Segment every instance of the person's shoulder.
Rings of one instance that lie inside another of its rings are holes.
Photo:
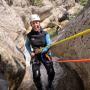
[[[27,37],[30,37],[32,35],[32,31],[31,30],[28,34],[27,32]]]
[[[44,35],[45,34],[48,34],[48,32],[43,30]]]
[[[29,36],[31,32],[29,32],[28,34],[27,32],[27,38]]]

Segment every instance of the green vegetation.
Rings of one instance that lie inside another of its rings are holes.
[[[75,18],[75,15],[69,15],[69,20],[73,20],[71,19]]]
[[[37,6],[42,6],[42,0],[32,0],[32,5]]]
[[[84,6],[86,5],[88,0],[80,0],[80,4]]]
[[[53,28],[48,31],[47,31],[50,35],[52,39],[58,35],[56,29],[56,27],[53,27]]]

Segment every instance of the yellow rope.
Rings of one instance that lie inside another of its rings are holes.
[[[65,42],[73,39],[76,38],[81,37],[79,36],[90,34],[90,29],[87,29],[83,31],[72,36],[66,38],[62,40],[58,41],[54,43],[49,46],[46,46],[51,48],[52,48],[52,47],[57,45],[60,44],[64,43]],[[54,62],[90,62],[90,59],[78,59],[76,60],[57,60]],[[42,50],[41,48],[40,52]],[[52,61],[53,61],[53,60],[52,59]]]
[[[52,48],[52,47],[57,45],[60,44],[61,44],[67,41],[71,40],[75,38],[77,38],[83,35],[90,34],[90,29],[87,29],[83,31],[72,36],[66,38],[62,40],[56,42],[46,47],[48,47]],[[57,60],[54,62],[90,62],[90,59],[78,59],[76,60]],[[40,48],[40,52],[41,52],[43,48],[41,50]],[[52,61],[53,61],[53,60],[52,59]]]
[[[65,42],[79,37],[83,35],[89,34],[90,33],[90,29],[87,29],[81,32],[71,36],[64,39],[56,42],[48,46],[45,47],[49,47],[52,48],[52,47],[57,45],[60,44],[64,43]],[[41,52],[43,48],[41,48],[40,51]]]
[[[52,47],[65,42],[70,40],[74,39],[83,35],[89,34],[90,33],[90,29],[86,29],[88,30],[85,30],[72,36],[66,38],[62,40],[56,42],[50,45],[50,47]]]

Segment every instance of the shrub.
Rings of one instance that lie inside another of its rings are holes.
[[[88,0],[80,0],[80,4],[84,6],[86,5]]]
[[[32,0],[32,5],[37,6],[41,6],[42,4],[42,0]]]

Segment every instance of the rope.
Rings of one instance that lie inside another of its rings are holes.
[[[90,29],[86,29],[88,30],[83,31],[72,36],[66,38],[62,40],[56,42],[50,45],[50,47],[52,47],[65,42],[70,40],[74,39],[83,35],[89,34],[90,33]]]
[[[46,46],[51,48],[52,48],[52,47],[57,45],[60,44],[64,43],[65,42],[79,37],[83,35],[90,34],[90,29],[87,29],[83,31],[72,36],[66,38],[62,40],[56,42],[48,46]],[[64,60],[58,59],[60,60],[53,60],[56,62],[90,62],[90,59],[83,59],[71,60]]]
[[[47,46],[45,47],[53,48],[51,47],[55,46],[59,44],[61,44],[67,41],[74,39],[83,35],[85,35],[90,33],[90,29],[86,29],[86,30],[76,34],[71,36],[59,41],[53,43],[53,44]],[[40,51],[41,52],[43,48],[41,48]]]
[[[51,60],[54,62],[58,62],[62,63],[71,62],[77,63],[84,62],[90,62],[90,59],[80,59],[74,60],[76,59],[70,60],[64,60],[58,59],[60,60]]]

